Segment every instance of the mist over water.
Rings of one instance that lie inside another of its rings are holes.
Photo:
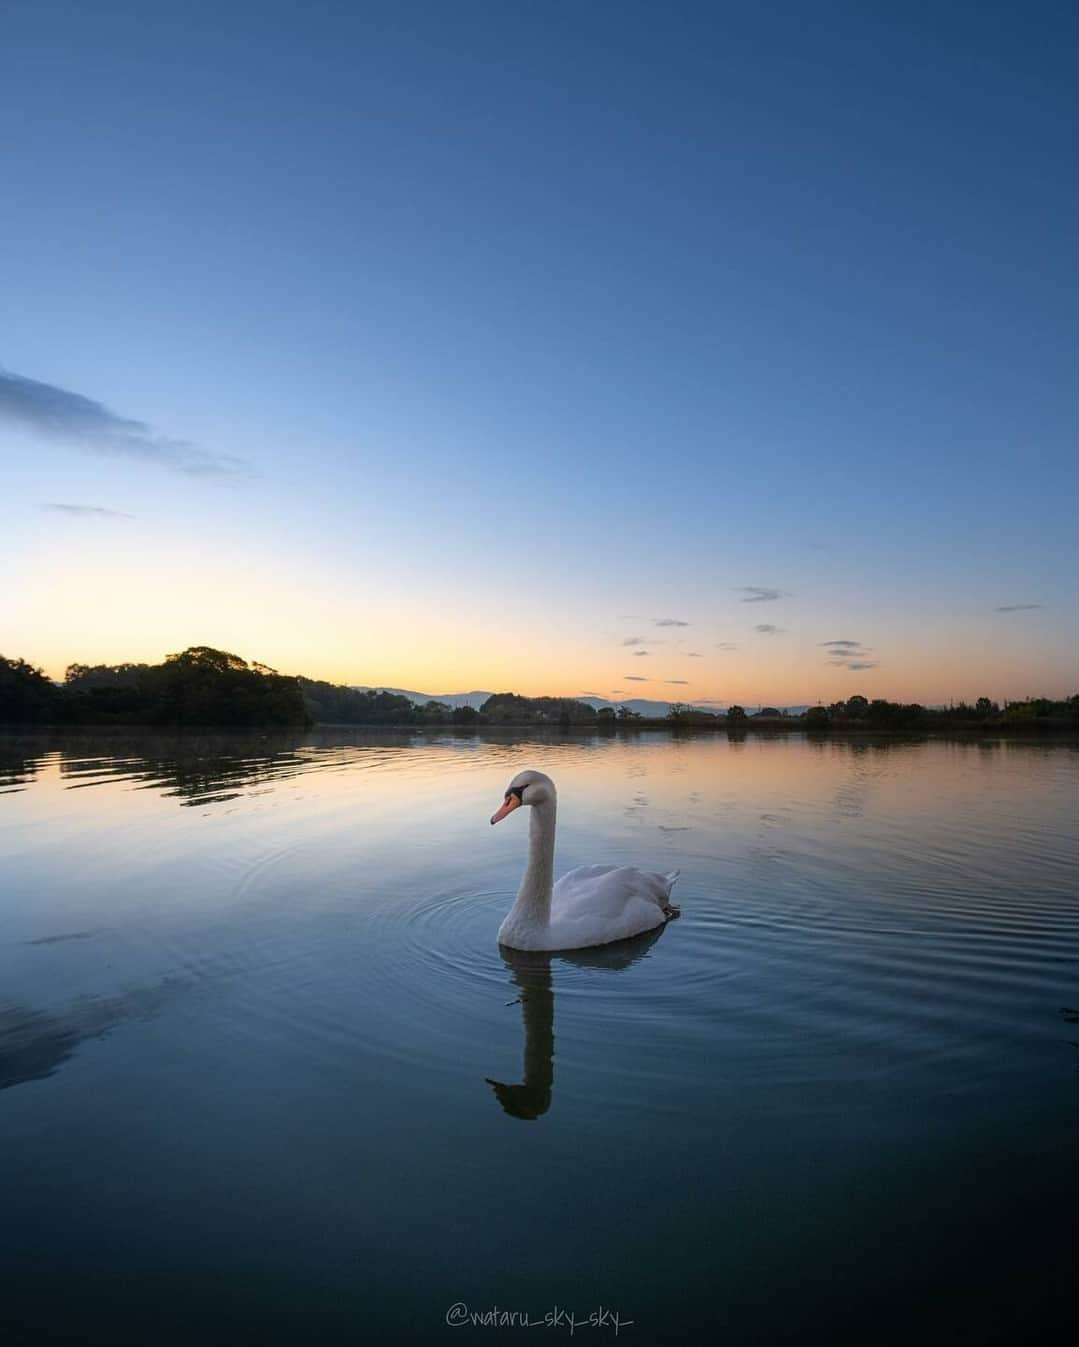
[[[209,1343],[560,1341],[569,1331],[448,1325],[450,1306],[528,1312],[618,1310],[626,1343],[994,1341],[1064,1290],[1079,1178],[1074,1139],[1079,1110],[1078,752],[1074,745],[640,736],[526,738],[315,731],[284,736],[8,735],[0,738],[0,1124],[6,1314],[35,1341]],[[514,955],[494,939],[523,871],[526,829],[519,818],[487,826],[508,781],[525,766],[546,770],[559,785],[558,871],[595,861],[679,870],[680,921],[635,943],[560,956]],[[609,1329],[578,1327],[575,1339],[610,1341]]]

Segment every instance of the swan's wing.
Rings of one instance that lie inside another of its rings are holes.
[[[673,886],[680,874],[678,870],[664,874],[642,871],[634,867],[620,867],[605,865],[581,866],[569,872],[557,881],[553,888],[553,906],[561,902],[576,905],[583,903],[599,908],[625,901],[634,896],[648,897],[663,907],[669,900]]]
[[[641,871],[635,868],[596,865],[576,868],[560,878],[553,888],[550,924],[554,935],[569,948],[605,943],[626,938],[654,928],[664,922],[672,884],[677,875],[663,875]]]

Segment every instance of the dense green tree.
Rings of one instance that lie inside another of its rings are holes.
[[[480,709],[483,716],[492,723],[501,723],[509,721],[525,724],[534,718],[534,712],[529,699],[514,693],[497,693],[486,699]]]
[[[166,657],[166,666],[193,670],[203,673],[225,674],[230,672],[237,673],[245,673],[251,671],[247,662],[233,653],[206,646],[194,646]]]
[[[697,709],[689,705],[681,703],[675,703],[670,706],[666,719],[674,728],[699,727],[714,727],[718,721],[717,716],[713,713]]]
[[[123,687],[129,688],[138,687],[141,675],[152,666],[145,664],[125,663],[111,666],[101,665],[91,666],[79,664],[72,664],[67,667],[64,682],[65,688],[78,692],[88,691],[100,688]]]
[[[547,697],[530,698],[511,693],[499,693],[487,698],[480,710],[489,723],[524,724],[590,724],[596,721],[596,709],[586,703],[575,699]]]
[[[115,721],[134,722],[149,720],[151,700],[148,683],[145,687],[143,681],[154,666],[144,664],[124,663],[112,666],[72,664],[67,667],[64,684],[65,700],[63,719],[79,723],[107,723]]]
[[[742,706],[736,704],[728,707],[726,714],[726,723],[729,728],[740,728],[744,727],[748,719],[746,711]]]
[[[310,719],[321,723],[334,724],[405,724],[415,722],[419,717],[418,710],[410,699],[402,695],[371,689],[360,689],[302,678],[298,679]]]
[[[23,723],[47,722],[55,716],[59,700],[58,690],[42,671],[21,658],[10,659],[0,655],[0,722]]]
[[[168,656],[161,665],[123,664],[112,666],[73,664],[67,668],[61,719],[77,723],[133,723],[236,726],[303,725],[311,720],[297,679],[280,674],[263,664],[250,665],[238,655],[200,645]]]
[[[309,719],[298,679],[274,673],[260,673],[237,655],[200,645],[166,657],[164,664],[147,670],[140,678],[140,689],[151,697],[150,720],[154,724],[251,726],[258,725],[302,725]]]

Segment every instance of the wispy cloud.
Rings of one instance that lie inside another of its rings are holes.
[[[249,466],[240,457],[203,450],[187,442],[158,434],[147,423],[117,415],[101,403],[77,393],[0,369],[0,421],[49,440],[69,444],[96,455],[130,458],[190,475],[236,476],[247,471]]]
[[[598,698],[601,697],[601,694],[591,691],[582,691],[577,695],[587,697],[594,697]]]
[[[703,657],[700,652],[692,651],[687,652],[683,652],[686,657],[693,658],[699,658]]]
[[[637,650],[633,652],[634,657],[649,657],[649,652],[646,650]]]
[[[620,644],[624,647],[630,647],[642,645],[645,643],[644,639],[640,636],[631,636],[624,639]]]
[[[666,684],[675,685],[688,685],[688,680],[678,679],[667,679],[663,680]]]
[[[646,682],[651,680],[645,677],[642,677],[630,675],[624,675],[624,681]]]
[[[834,667],[846,668],[852,671],[862,671],[879,667],[879,660],[869,658],[872,652],[859,641],[844,639],[819,642],[819,646],[826,649],[828,653],[828,663]]]
[[[103,507],[56,502],[47,502],[38,506],[42,511],[56,513],[72,517],[129,519],[134,519],[133,515],[125,512]]]
[[[1040,609],[1044,606],[1040,603],[1020,603],[1016,604],[997,606],[994,611],[1004,613]]]
[[[774,588],[755,586],[740,586],[735,590],[745,595],[739,602],[748,603],[772,602],[790,596],[787,592]]]
[[[653,618],[652,620],[655,626],[660,627],[688,627],[690,623],[685,621],[669,617],[663,617],[661,618]]]
[[[716,648],[725,651],[732,651],[738,648],[737,644],[729,641],[718,642]]]
[[[758,633],[771,636],[784,633],[785,629],[769,623],[756,624],[755,629]]]

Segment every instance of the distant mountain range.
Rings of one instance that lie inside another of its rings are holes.
[[[420,705],[432,700],[443,703],[453,708],[468,706],[478,710],[493,693],[489,691],[479,690],[446,694],[434,694],[392,687],[356,685],[358,691],[383,691],[406,697]],[[674,703],[667,701],[640,699],[629,699],[612,701],[590,696],[580,696],[573,699],[597,708],[625,706],[644,717],[665,717]],[[717,712],[725,708],[727,703],[701,703],[687,702],[683,704],[702,711]],[[792,715],[802,714],[807,708],[803,705],[783,707]],[[745,709],[751,714],[758,708],[747,705]]]

